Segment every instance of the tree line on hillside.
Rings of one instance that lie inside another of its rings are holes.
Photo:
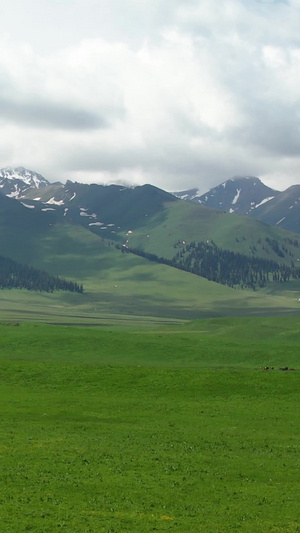
[[[211,241],[208,243],[195,241],[184,245],[171,260],[138,249],[123,247],[123,252],[129,252],[143,257],[149,260],[168,265],[194,274],[215,282],[232,287],[246,288],[255,290],[258,287],[264,287],[268,282],[272,281],[278,283],[300,278],[300,268],[277,263],[276,261],[266,259],[257,257],[252,257],[242,254],[219,248]]]
[[[42,291],[51,292],[60,290],[81,293],[83,293],[83,285],[57,277],[46,272],[29,266],[18,263],[6,257],[0,256],[0,287],[2,290],[7,288],[12,289],[12,288],[25,289],[33,291]]]

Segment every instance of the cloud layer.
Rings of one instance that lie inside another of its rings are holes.
[[[300,1],[212,0],[143,0],[110,0],[61,2],[29,0],[14,0],[6,5],[0,42],[0,166],[23,165],[42,173],[50,180],[76,179],[83,182],[127,180],[136,183],[148,182],[169,190],[177,190],[197,186],[203,191],[236,174],[258,175],[269,185],[280,188],[299,182],[300,144],[300,42],[298,24],[300,13]]]

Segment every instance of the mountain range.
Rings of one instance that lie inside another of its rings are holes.
[[[246,239],[244,235],[240,235],[240,228],[255,235],[265,233],[273,235],[275,231],[248,220],[255,219],[280,229],[287,229],[295,233],[300,232],[300,202],[300,185],[292,187],[283,192],[276,191],[264,185],[257,177],[236,177],[226,181],[200,197],[195,189],[172,194],[151,185],[129,187],[113,185],[83,184],[71,181],[51,183],[40,174],[22,167],[17,168],[5,168],[0,170],[0,191],[2,198],[13,199],[27,211],[32,211],[32,217],[42,216],[39,226],[64,222],[82,226],[104,238],[128,245],[168,257],[172,256],[176,240],[186,241],[213,240],[220,247],[251,254],[253,247],[260,248],[254,238]],[[6,200],[6,212],[14,212],[17,208],[16,204],[8,208]],[[153,235],[157,230],[162,238],[156,238],[153,247]],[[29,213],[24,214],[23,209],[24,224],[26,228]],[[244,243],[250,241],[248,246],[241,243],[242,236]],[[258,254],[265,256],[262,248]],[[238,217],[229,215],[244,215]]]
[[[268,188],[257,178],[232,178],[199,198],[196,190],[172,194],[151,185],[128,187],[113,185],[82,184],[75,182],[51,183],[38,173],[19,167],[15,169],[8,168],[0,170],[0,247],[2,255],[16,261],[44,269],[51,274],[83,283],[85,291],[83,299],[91,298],[90,290],[98,292],[100,285],[96,280],[114,277],[114,284],[109,291],[108,301],[118,301],[117,308],[126,309],[124,297],[116,300],[116,289],[127,279],[127,289],[133,283],[130,300],[135,309],[140,289],[146,291],[140,301],[140,309],[155,309],[155,314],[163,311],[152,302],[161,300],[161,294],[166,293],[164,304],[168,309],[167,314],[174,315],[181,298],[190,305],[195,297],[203,305],[204,293],[211,301],[223,294],[226,302],[221,304],[231,307],[245,299],[228,287],[263,289],[268,286],[268,292],[279,294],[289,281],[294,291],[299,289],[300,237],[296,233],[284,231],[280,224],[270,225],[255,219],[252,214],[282,197],[282,193]],[[203,277],[212,281],[196,296],[192,288],[204,283]],[[166,279],[172,280],[168,291],[168,282],[157,282],[158,272],[168,273]],[[229,285],[221,290],[219,283]],[[194,315],[197,311],[197,306],[192,305]],[[269,299],[265,295],[263,307]],[[160,271],[154,264],[161,263]],[[145,288],[152,285],[151,293]]]
[[[41,175],[36,172],[21,167],[13,168],[0,169],[0,192],[8,197],[20,200],[30,200],[29,205],[37,207],[34,202],[40,202],[44,203],[43,209],[54,209],[58,206],[65,206],[64,215],[70,210],[69,217],[90,217],[89,226],[103,225],[103,232],[107,224],[118,224],[124,220],[125,213],[120,212],[120,216],[113,222],[109,220],[110,210],[118,211],[118,203],[123,204],[123,198],[127,195],[132,196],[132,201],[138,200],[141,191],[143,196],[148,196],[149,207],[151,211],[151,196],[156,188],[149,185],[139,187],[89,185],[68,181],[64,184],[59,182],[51,183]],[[204,194],[200,194],[197,188],[171,193],[177,198],[181,199],[232,214],[244,215],[295,233],[300,233],[300,185],[294,185],[283,191],[279,191],[266,186],[258,177],[244,176],[236,176],[221,183]],[[97,214],[89,212],[99,210],[99,206],[105,221],[100,220]],[[127,213],[128,224],[136,222]],[[165,199],[169,193],[164,191]]]

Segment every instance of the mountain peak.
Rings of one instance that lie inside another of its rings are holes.
[[[261,182],[260,178],[256,177],[257,176],[240,175],[236,175],[231,178],[231,181],[236,180],[245,180],[256,181]]]
[[[192,189],[189,191],[183,191],[175,194],[177,197],[199,203],[211,208],[231,213],[244,214],[249,214],[252,210],[273,198],[278,194],[278,192],[264,185],[258,177],[252,176],[242,176],[236,175],[217,186],[211,189],[206,194],[199,194],[198,189]]]
[[[260,179],[260,178],[253,176],[248,176],[236,175],[231,178],[230,178],[223,182],[218,186],[210,190],[214,190],[221,186],[222,187],[224,188],[228,186],[228,185],[232,187],[232,184],[241,185],[245,186],[246,187],[260,185],[264,186],[264,185]]]
[[[38,189],[46,186],[51,183],[41,175],[33,171],[20,166],[18,167],[7,167],[0,169],[0,184],[1,192],[7,196],[12,197],[17,199],[22,197],[23,193],[30,188]]]

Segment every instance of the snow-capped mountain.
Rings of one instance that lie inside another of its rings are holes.
[[[254,210],[277,196],[279,192],[270,188],[263,184],[259,178],[247,176],[244,177],[236,176],[222,183],[218,186],[210,190],[204,194],[199,194],[198,189],[192,189],[188,191],[184,191],[173,193],[179,198],[192,201],[195,203],[199,203],[208,207],[232,213],[247,215]]]
[[[50,182],[41,175],[33,171],[20,167],[15,168],[8,167],[0,169],[0,192],[6,196],[18,199],[23,198],[26,190],[27,191],[30,189],[39,189],[46,186],[50,185]]]

